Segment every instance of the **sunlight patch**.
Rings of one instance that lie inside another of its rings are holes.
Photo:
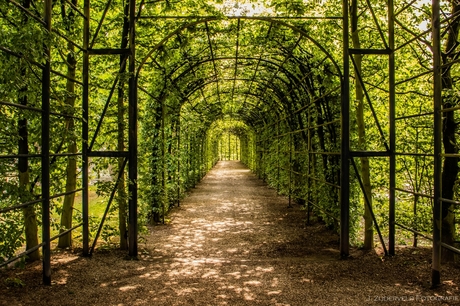
[[[253,300],[255,299],[253,294],[251,293],[244,293],[244,299],[247,300]]]
[[[204,278],[218,278],[218,272],[216,271],[209,271],[209,272],[202,275],[201,277]]]
[[[127,285],[129,286],[124,286],[119,288],[119,290],[124,291],[124,292],[129,290],[133,290],[137,288],[138,287],[140,286],[138,285],[134,285],[136,286]]]
[[[267,295],[279,295],[281,292],[281,290],[276,290],[278,291],[271,291],[267,292]]]
[[[57,259],[57,262],[62,263],[68,263],[75,260],[79,258],[78,256],[70,256],[66,257]]]
[[[244,282],[244,285],[246,285],[259,286],[263,284],[259,281],[251,280],[253,281],[250,281]]]
[[[256,267],[256,271],[267,272],[272,272],[274,271],[274,267],[262,268],[264,267]]]

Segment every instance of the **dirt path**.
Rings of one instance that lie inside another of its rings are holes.
[[[26,283],[25,288],[7,288],[3,282],[0,288],[0,305],[290,305],[371,305],[375,304],[396,305],[419,304],[425,299],[425,305],[445,305],[460,304],[459,269],[452,266],[446,267],[443,273],[444,285],[435,291],[428,289],[430,250],[404,248],[398,257],[383,260],[374,254],[361,255],[349,260],[338,260],[338,237],[326,230],[321,224],[305,227],[305,213],[297,206],[289,209],[287,200],[265,185],[238,162],[220,162],[171,214],[168,225],[155,226],[140,244],[140,261],[123,261],[124,251],[96,252],[91,259],[67,254],[53,255],[53,287],[40,286],[40,266],[30,267],[24,271],[8,272]]]

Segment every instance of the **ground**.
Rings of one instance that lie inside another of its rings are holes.
[[[297,204],[289,209],[287,199],[279,196],[239,162],[228,161],[218,163],[169,216],[169,223],[150,228],[150,232],[141,239],[139,260],[126,260],[126,251],[97,250],[90,259],[71,252],[54,252],[52,259],[52,286],[42,286],[41,281],[41,264],[33,264],[24,269],[0,270],[0,305],[293,305],[419,305],[460,305],[460,267],[444,264],[442,274],[443,286],[430,290],[430,268],[431,250],[426,248],[399,248],[395,257],[383,258],[376,252],[364,253],[354,249],[349,259],[339,260],[338,237],[318,222],[312,225],[305,225],[305,212]]]

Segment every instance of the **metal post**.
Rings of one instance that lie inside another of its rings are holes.
[[[202,149],[201,147],[202,155],[202,164],[201,179],[203,178],[207,170],[207,146],[206,133],[203,133],[202,139],[201,144],[202,142]]]
[[[312,178],[311,180],[312,172],[312,167],[314,167],[314,164],[312,162],[313,154],[311,153],[312,151],[311,122],[311,115],[312,114],[308,113],[307,122],[308,131],[307,136],[307,142],[308,160],[307,181],[307,198],[306,196],[307,204],[307,225],[310,225],[311,201],[312,185]]]
[[[200,182],[202,177],[203,170],[203,159],[204,161],[203,154],[203,137],[200,132],[199,136],[199,142],[198,146],[199,154],[199,158],[197,166],[198,166],[198,171],[197,182]]]
[[[434,90],[433,94],[434,104],[434,192],[433,227],[432,267],[432,287],[440,286],[441,252],[441,182],[441,171],[442,163],[441,159],[442,129],[441,109],[442,105],[441,61],[440,24],[440,5],[439,0],[432,0],[432,29],[433,51],[433,66],[434,76],[433,74]]]
[[[43,283],[46,285],[51,285],[50,243],[50,155],[49,157],[50,150],[50,95],[50,58],[51,54],[49,46],[44,45],[45,63],[42,72],[42,143],[41,176],[42,200],[42,224],[43,258]],[[52,0],[46,0],[44,10],[44,21],[46,25],[47,34],[51,33],[52,4]]]
[[[181,168],[181,155],[180,157],[181,151],[181,128],[180,123],[181,125],[180,115],[179,115],[177,127],[177,158],[178,156],[177,165],[177,199],[178,207],[180,207],[181,186],[181,172],[180,174]]]
[[[257,173],[257,165],[256,161],[257,147],[256,143],[257,133],[255,133],[252,138],[251,145],[251,163],[254,169],[255,173]]]
[[[263,167],[262,170],[262,179],[265,183],[266,181],[267,173],[266,173],[268,161],[268,149],[267,151],[268,145],[267,147],[268,139],[268,131],[266,127],[264,125],[264,129],[262,144],[262,163]]]
[[[394,4],[393,0],[388,0],[388,12],[389,34],[389,47],[391,51],[389,55],[389,110],[390,132],[390,174],[389,207],[389,255],[395,255],[395,213],[396,209],[395,206],[396,168],[396,159],[395,155],[396,147],[396,135],[395,106],[396,102],[395,95],[395,66],[394,47],[395,43],[394,36]]]
[[[236,134],[235,136],[235,140],[236,152],[236,160],[239,160],[240,159],[239,144],[239,138]]]
[[[138,141],[137,137],[138,133],[137,121],[138,117],[137,94],[137,78],[135,75],[135,17],[136,0],[130,0],[129,5],[129,45],[130,49],[129,68],[130,77],[129,80],[129,181],[129,194],[130,194],[128,206],[129,206],[129,256],[133,257],[137,257],[138,253],[138,243],[137,239],[138,235],[137,210],[137,151]]]
[[[83,256],[89,256],[89,185],[89,160],[88,158],[89,132],[88,126],[89,114],[89,54],[88,50],[89,46],[90,26],[90,0],[84,0],[84,11],[85,19],[84,17],[83,44],[83,75],[82,116],[82,196],[82,218],[83,224],[82,228],[83,252]]]
[[[341,209],[340,216],[340,254],[342,258],[348,257],[349,253],[349,170],[349,154],[350,156],[349,139],[350,135],[349,130],[349,53],[349,38],[348,34],[349,27],[348,0],[342,0],[343,20],[343,68],[341,102],[341,119],[342,123],[341,140],[341,173],[340,184],[341,188],[340,193],[340,205]]]
[[[254,167],[256,175],[260,178],[259,167],[258,158],[259,160],[258,144],[257,140],[260,138],[259,133],[256,132],[255,136],[253,140],[253,150],[254,154],[253,159],[254,163]]]
[[[192,185],[194,189],[196,186],[196,135],[191,135],[190,140],[190,152],[191,150],[190,159],[190,166],[192,170]]]
[[[280,154],[280,139],[279,137],[280,133],[279,124],[279,120],[277,123],[277,138],[276,136],[277,142],[277,193],[281,192],[280,191]]]
[[[165,106],[165,102],[163,99],[161,102],[161,159],[161,196],[160,202],[161,200],[162,216],[162,223],[165,224],[165,216],[166,212],[165,210],[167,194],[166,171],[167,171],[166,166],[166,148],[165,125],[165,119],[166,115]]]
[[[187,172],[186,170],[187,181],[186,188],[189,188],[190,184],[190,171],[192,167],[191,166],[191,157],[192,153],[191,146],[190,134],[188,132],[187,134],[187,145],[186,143],[187,149]]]
[[[292,134],[290,131],[289,136],[289,176],[289,191],[288,189],[289,195],[289,199],[288,206],[289,208],[293,206],[291,206],[292,190],[292,170],[293,172],[292,165]]]

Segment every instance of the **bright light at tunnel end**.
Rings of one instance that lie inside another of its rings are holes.
[[[256,2],[242,1],[223,1],[223,4],[218,4],[215,6],[227,16],[236,16],[234,17],[243,16],[255,16],[263,14],[264,15],[274,15],[273,10],[264,6],[263,3]]]

